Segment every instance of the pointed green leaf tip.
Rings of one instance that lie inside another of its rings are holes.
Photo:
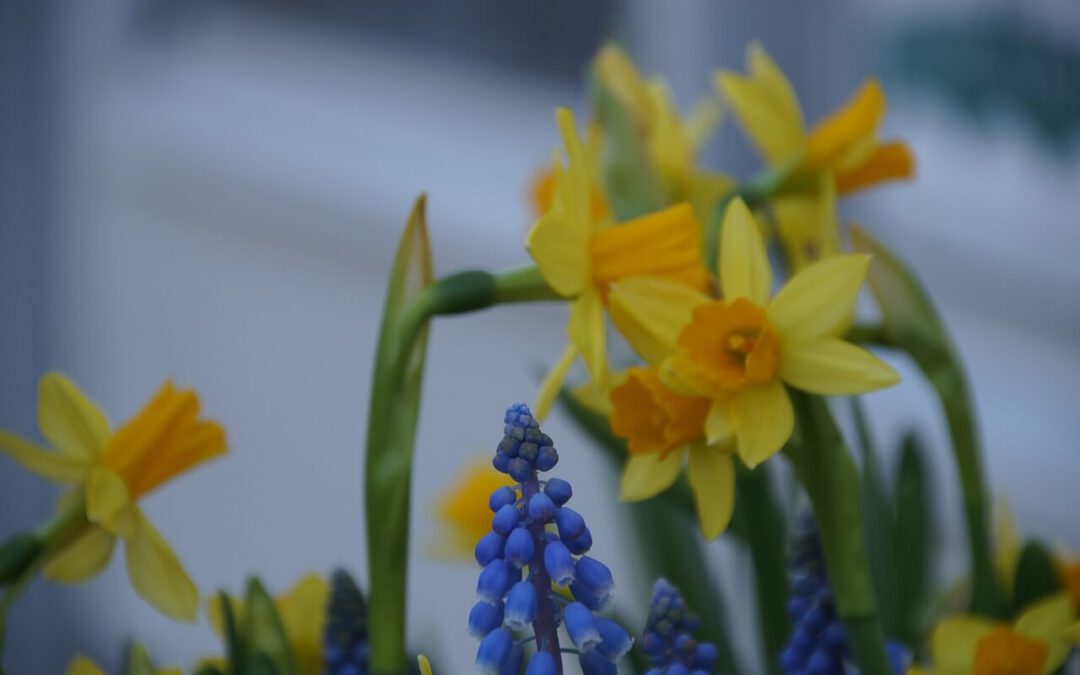
[[[1015,574],[1012,612],[1015,616],[1034,603],[1061,590],[1060,581],[1054,560],[1045,547],[1039,541],[1028,541],[1023,548],[1018,561]]]
[[[146,648],[140,643],[135,642],[131,646],[129,651],[126,675],[156,675],[156,670]]]
[[[275,604],[260,581],[254,577],[249,579],[246,592],[244,624],[245,661],[257,667],[262,661],[273,668],[266,672],[274,672],[280,675],[296,675],[297,670],[289,642]]]
[[[388,284],[371,390],[366,448],[365,507],[371,593],[369,600],[371,615],[379,618],[371,626],[371,673],[398,673],[406,671],[405,625],[411,468],[426,347],[428,316],[424,308],[415,302],[432,283],[434,275],[425,211],[425,198],[422,194],[416,202],[401,237]]]

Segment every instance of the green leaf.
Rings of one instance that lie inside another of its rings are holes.
[[[891,502],[886,491],[877,453],[859,398],[851,397],[851,406],[862,463],[862,494],[864,533],[872,577],[885,631],[890,635],[898,634],[900,612],[897,599],[895,557],[893,538],[895,516]]]
[[[247,635],[241,635],[241,628],[238,624],[234,611],[231,598],[223,591],[218,591],[218,603],[221,611],[227,659],[232,673],[244,673]]]
[[[928,294],[912,272],[896,255],[862,229],[853,226],[851,233],[853,245],[858,250],[873,256],[868,276],[869,285],[881,311],[885,345],[903,349],[918,366],[934,389],[943,408],[952,443],[954,458],[960,478],[967,524],[973,581],[972,608],[974,612],[1000,617],[1005,604],[1001,601],[994,571],[992,546],[988,522],[988,494],[983,476],[981,453],[972,399],[964,370],[943,323]]]
[[[894,533],[894,550],[896,554],[896,586],[899,614],[899,626],[894,635],[914,650],[920,645],[923,635],[923,618],[928,599],[927,581],[931,556],[929,485],[925,473],[925,453],[916,435],[908,432],[903,439],[895,481],[896,521]]]
[[[195,671],[195,675],[226,675],[222,670],[211,664],[203,664]],[[241,672],[233,670],[234,671],[230,671],[230,675]]]
[[[372,616],[379,618],[371,626],[371,671],[377,675],[405,672],[406,668],[405,625],[411,470],[426,347],[428,316],[414,305],[433,281],[433,268],[425,214],[425,199],[423,195],[417,199],[400,241],[388,283],[371,390],[366,448],[365,509],[371,591],[369,601]]]
[[[27,532],[15,535],[6,540],[0,547],[0,586],[8,584],[16,580],[26,569],[41,551],[43,546],[41,539],[35,534]]]
[[[244,635],[246,644],[245,661],[254,672],[265,672],[264,661],[272,666],[272,671],[280,675],[297,675],[297,670],[289,641],[273,600],[259,580],[253,577],[248,582],[245,600],[245,622]]]
[[[1043,544],[1037,541],[1029,541],[1024,546],[1018,560],[1015,577],[1012,613],[1015,616],[1038,600],[1054,594],[1061,590],[1060,579],[1053,559]]]
[[[129,650],[127,667],[126,671],[127,675],[156,675],[156,670],[146,648],[141,644],[136,642],[132,644]]]

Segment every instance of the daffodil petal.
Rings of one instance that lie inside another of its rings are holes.
[[[731,456],[715,448],[703,447],[690,450],[688,474],[689,481],[695,500],[699,522],[703,536],[707,539],[712,539],[720,535],[728,526],[734,509],[735,491],[735,469]]]
[[[877,145],[864,161],[851,169],[836,174],[836,186],[839,194],[847,194],[888,181],[910,179],[915,175],[915,157],[908,145],[900,140]]]
[[[794,427],[794,414],[788,394],[779,379],[765,384],[751,387],[738,392],[731,398],[731,409],[735,425],[739,455],[749,468],[753,468],[779,451],[792,435]]]
[[[88,658],[80,655],[75,657],[69,664],[65,675],[104,675],[103,671]]]
[[[662,458],[660,453],[654,453],[629,456],[624,465],[620,483],[620,498],[625,501],[639,501],[649,499],[668,489],[676,480],[683,464],[685,450],[679,449]]]
[[[761,46],[755,43],[749,46],[747,52],[747,66],[750,77],[744,77],[732,72],[721,72],[717,77],[717,85],[732,109],[740,127],[770,164],[775,164],[790,158],[802,150],[806,135],[801,108],[790,82]]]
[[[90,473],[86,482],[86,513],[89,521],[99,525],[111,533],[126,537],[131,535],[135,524],[131,510],[133,503],[127,486],[117,474],[104,468],[95,468]]]
[[[1048,646],[1047,658],[1042,673],[1052,673],[1064,662],[1070,647],[1065,638],[1068,630],[1075,622],[1071,597],[1066,593],[1059,593],[1036,603],[1023,612],[1014,624],[1014,631],[1022,635],[1041,641]]]
[[[567,328],[569,338],[581,354],[590,376],[594,382],[603,382],[607,376],[606,342],[603,302],[599,292],[594,289],[588,289],[572,304]]]
[[[834,181],[829,174],[821,174],[815,189],[799,194],[776,199],[772,204],[777,226],[777,231],[782,242],[790,264],[796,273],[821,260],[834,256],[840,251],[840,240],[836,209]]]
[[[741,198],[735,198],[728,206],[723,219],[721,248],[719,254],[722,289],[724,300],[730,302],[738,298],[745,298],[758,307],[766,306],[771,296],[772,275],[764,244],[752,214]]]
[[[729,440],[735,433],[735,427],[733,419],[726,403],[719,401],[714,401],[709,410],[705,425],[706,439],[708,444],[713,445]]]
[[[289,637],[290,644],[300,675],[321,675],[323,668],[322,657],[326,608],[330,593],[329,583],[319,574],[308,574],[298,580],[289,592],[275,601],[285,632]]]
[[[872,139],[885,110],[885,97],[880,83],[872,78],[866,81],[845,105],[817,125],[810,134],[807,143],[806,165],[815,169],[829,169],[844,157],[849,151],[861,143]]]
[[[943,620],[932,633],[930,646],[932,658],[936,668],[942,673],[971,673],[978,642],[995,628],[995,624],[988,620],[971,616],[960,616]]]
[[[47,479],[59,482],[74,482],[82,479],[87,469],[87,462],[68,455],[58,453],[26,440],[15,434],[4,430],[0,430],[0,453],[5,454],[26,469]]]
[[[546,282],[562,297],[576,297],[588,286],[590,277],[589,232],[583,223],[558,212],[552,212],[537,220],[526,237],[526,248],[535,261]]]
[[[568,372],[578,353],[576,346],[570,343],[564,351],[556,365],[549,370],[542,383],[535,402],[531,409],[535,417],[539,420],[545,419],[549,413],[553,404],[561,389]]]
[[[116,539],[114,535],[101,528],[93,527],[56,555],[43,570],[44,577],[51,581],[72,584],[81,583],[95,576],[103,570],[110,560]]]
[[[768,320],[783,341],[803,341],[826,336],[837,336],[845,327],[853,313],[856,300],[868,270],[870,257],[862,254],[851,254],[834,256],[813,264],[796,274],[773,299],[766,310]]]
[[[418,664],[418,668],[421,674],[422,675],[434,675],[429,660],[425,655],[422,654],[417,657]]]
[[[100,455],[108,441],[110,431],[108,421],[100,409],[65,375],[54,371],[44,375],[39,382],[38,399],[38,424],[44,438],[60,452],[78,459],[88,460]]]
[[[609,312],[616,327],[641,357],[651,365],[658,365],[668,356],[678,351],[677,338],[682,329],[690,322],[694,308],[709,301],[709,297],[703,293],[683,284],[670,280],[648,277],[635,277],[622,280],[612,285],[609,300]]]
[[[162,536],[141,513],[137,511],[134,532],[125,541],[126,560],[128,572],[133,588],[144,600],[167,616],[179,621],[193,622],[197,619],[198,595],[196,587],[183,568],[176,555]]]
[[[784,343],[781,353],[779,375],[784,382],[799,389],[812,393],[830,396],[841,396],[868,392],[892,386],[900,382],[899,374],[889,365],[865,349],[837,338],[822,338],[798,343]]]

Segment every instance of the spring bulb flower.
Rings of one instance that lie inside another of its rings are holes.
[[[817,528],[811,513],[807,511],[799,517],[794,534],[791,570],[791,596],[788,602],[788,610],[792,623],[792,632],[788,642],[779,655],[779,664],[784,673],[795,675],[810,673],[817,675],[845,675],[853,672],[852,655],[845,629],[838,616]],[[911,656],[901,643],[890,641],[886,644],[891,666],[895,675],[902,675],[910,664]]]
[[[73,486],[61,501],[61,509],[84,508],[87,525],[73,542],[53,556],[44,569],[46,579],[75,584],[95,576],[108,564],[117,538],[124,540],[128,573],[136,592],[159,611],[177,620],[195,621],[199,594],[173,551],[136,504],[140,498],[178,475],[226,451],[224,430],[216,423],[199,419],[200,404],[194,390],[178,390],[167,381],[141,412],[114,431],[100,409],[66,376],[54,372],[43,375],[39,386],[38,421],[41,433],[52,449],[0,429],[0,451],[30,471],[51,480]]]
[[[517,674],[524,665],[528,674],[549,675],[562,671],[558,627],[562,624],[579,655],[579,664],[586,675],[617,672],[617,662],[630,648],[633,641],[620,625],[598,614],[611,603],[615,584],[608,566],[587,555],[593,538],[582,516],[566,505],[573,495],[570,484],[558,478],[541,479],[539,474],[551,470],[558,463],[558,453],[525,404],[511,405],[504,416],[504,435],[495,454],[493,465],[516,481],[514,487],[499,487],[490,495],[491,530],[476,542],[475,559],[482,568],[477,585],[478,600],[468,615],[468,631],[481,642],[476,657],[477,668],[488,675]],[[525,664],[524,642],[536,638],[536,652]],[[569,590],[568,598],[555,589]]]
[[[714,644],[696,640],[694,634],[700,623],[700,618],[688,609],[679,590],[664,578],[656,580],[653,588],[646,625],[642,638],[642,649],[651,662],[652,668],[648,671],[648,675],[671,675],[713,672],[718,655],[718,649]]]
[[[104,671],[95,663],[87,657],[80,655],[73,658],[65,671],[66,675],[105,675]],[[182,675],[183,671],[179,668],[172,668],[160,669],[154,668],[141,646],[137,646],[132,648],[142,650],[139,656],[132,655],[132,661],[136,658],[146,659],[139,664],[139,673],[153,673],[157,675]],[[136,672],[134,667],[129,665],[127,672]]]
[[[820,395],[850,395],[888,387],[900,381],[896,372],[875,356],[841,338],[853,314],[857,296],[868,269],[868,255],[843,255],[823,260],[796,274],[776,295],[772,295],[772,273],[759,230],[747,206],[736,198],[725,213],[719,256],[723,300],[717,300],[695,290],[658,279],[626,279],[613,285],[610,302],[614,323],[639,354],[658,370],[662,383],[677,394],[710,400],[704,426],[706,443],[713,445],[734,437],[739,457],[751,469],[774,454],[790,439],[794,425],[793,410],[785,385]]]
[[[964,616],[948,618],[938,624],[931,637],[930,650],[933,666],[929,668],[913,668],[910,675],[1045,675],[1056,671],[1066,659],[1070,651],[1080,640],[1080,625],[1076,621],[1070,598],[1063,592],[1037,602],[1023,612],[1013,624],[998,623],[982,617]]]
[[[477,495],[488,495],[500,487],[514,484],[505,474],[493,470],[489,461],[481,459],[469,464],[448,489],[440,496],[434,510],[436,518],[439,522],[439,538],[432,547],[437,556],[455,559],[470,559],[475,542],[489,530],[491,515],[482,499],[477,499]]]
[[[322,632],[322,669],[312,671],[312,675],[362,675],[368,672],[370,649],[368,627],[369,619],[367,605],[363,594],[353,577],[345,570],[339,569],[332,574],[329,597],[329,601],[325,603],[325,627]]]
[[[583,147],[575,129],[573,116],[568,109],[559,109],[556,116],[567,154],[567,165],[556,167],[556,184],[551,208],[531,229],[525,242],[546,282],[560,295],[572,300],[568,325],[569,345],[542,385],[535,411],[541,420],[547,413],[571,365],[581,355],[593,382],[602,383],[607,379],[604,308],[611,283],[628,276],[654,276],[670,279],[690,287],[705,288],[708,279],[700,257],[700,227],[689,204],[681,204],[626,222],[610,226],[594,218],[590,205],[589,171]]]
[[[903,141],[878,141],[878,130],[886,109],[885,93],[876,79],[868,79],[844,106],[808,131],[799,102],[789,80],[759,44],[751,44],[747,51],[747,76],[726,70],[717,74],[717,84],[743,130],[772,168],[791,171],[793,177],[806,184],[800,194],[774,199],[779,234],[795,270],[839,251],[839,238],[836,225],[835,197],[888,181],[911,178],[914,174],[914,155]]]

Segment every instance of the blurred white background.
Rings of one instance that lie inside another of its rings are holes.
[[[792,77],[811,121],[846,99],[862,77],[881,69],[890,98],[886,135],[907,137],[919,157],[919,181],[882,189],[844,204],[844,209],[906,255],[935,294],[971,369],[993,488],[1008,494],[1023,527],[1053,542],[1080,548],[1075,481],[1080,472],[1080,317],[1075,300],[1080,289],[1080,148],[1075,131],[1048,140],[1020,109],[959,107],[901,57],[904,27],[966,25],[971,16],[1019,16],[1041,43],[1072,45],[1071,60],[1045,75],[1048,91],[1077,79],[1080,5],[1053,1],[987,6],[964,2],[943,15],[935,3],[865,5],[834,0],[805,7],[780,3],[636,2],[515,8],[474,0],[455,11],[424,1],[358,9],[332,3],[109,1],[94,3],[16,3],[1,7],[0,180],[0,425],[33,434],[36,377],[49,368],[64,369],[119,421],[134,413],[166,376],[200,391],[206,413],[227,425],[231,454],[146,499],[146,511],[176,549],[205,594],[222,587],[237,592],[250,572],[282,591],[304,572],[344,565],[365,582],[362,451],[371,363],[386,273],[397,234],[416,194],[426,190],[437,269],[510,267],[526,261],[520,240],[529,222],[526,184],[557,142],[552,113],[557,104],[585,111],[581,73],[590,54],[607,36],[621,38],[649,74],[665,74],[686,106],[708,92],[713,67],[741,67],[745,43],[759,38]],[[416,461],[410,608],[412,639],[437,654],[446,673],[470,672],[475,645],[464,628],[477,570],[422,557],[434,529],[429,504],[469,456],[491,453],[506,403],[533,396],[536,370],[554,359],[563,345],[563,307],[506,308],[437,322],[432,336]],[[206,624],[178,627],[134,596],[119,556],[99,579],[74,589],[36,585],[15,609],[7,664],[11,672],[59,672],[76,650],[115,668],[127,638],[143,640],[159,663],[184,664],[222,649]],[[919,427],[934,453],[946,577],[962,570],[963,541],[956,488],[942,423],[915,371],[903,386],[869,398],[878,437],[889,448],[902,429]],[[618,508],[604,465],[558,412],[547,425],[595,535],[598,557],[612,564],[625,589],[639,588],[615,527]],[[55,491],[0,460],[0,537],[34,525],[52,510]],[[712,162],[747,176],[758,164],[730,124],[709,149]],[[715,560],[733,582],[746,562],[720,541]],[[1077,102],[1066,98],[1065,121],[1078,122]]]

